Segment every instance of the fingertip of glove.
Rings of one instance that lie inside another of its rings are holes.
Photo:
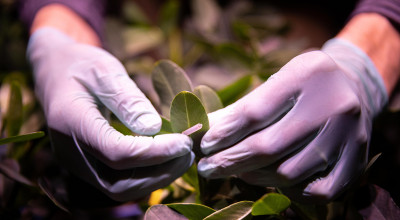
[[[133,121],[132,125],[131,125],[134,131],[140,134],[145,135],[151,135],[155,134],[160,131],[162,122],[160,117],[158,115],[152,114],[141,114],[137,119]]]
[[[200,160],[197,166],[198,172],[200,175],[206,178],[212,177],[211,176],[214,171],[215,166],[211,165],[213,164],[208,163],[207,163],[204,159]]]

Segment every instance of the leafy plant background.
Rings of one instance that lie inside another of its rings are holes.
[[[282,5],[261,5],[247,1],[220,1],[204,0],[179,1],[170,0],[159,2],[158,14],[148,9],[149,1],[109,1],[109,13],[106,18],[105,47],[123,62],[129,73],[161,113],[161,101],[152,85],[151,74],[155,63],[161,59],[169,59],[184,69],[195,86],[206,85],[216,91],[225,106],[231,103],[264,81],[291,58],[307,48],[319,46],[336,32],[339,24],[332,21],[331,14],[318,13],[302,16],[288,6]],[[0,0],[0,112],[1,116],[0,165],[0,219],[139,219],[150,205],[159,203],[168,204],[175,202],[196,201],[193,197],[195,191],[185,175],[165,189],[158,190],[149,197],[123,204],[113,202],[81,181],[72,177],[59,165],[52,154],[49,140],[46,134],[45,120],[34,94],[30,68],[24,57],[28,35],[27,31],[18,19],[17,2],[13,0]],[[375,120],[370,152],[371,157],[381,154],[360,182],[336,201],[326,205],[310,206],[295,204],[278,217],[293,218],[300,215],[303,219],[358,219],[364,217],[375,219],[395,219],[398,209],[395,204],[400,204],[400,182],[397,177],[400,169],[400,112],[392,108]],[[209,188],[209,193],[219,194],[218,189],[227,189],[222,195],[228,195],[233,186],[241,187],[242,192],[239,198],[218,197],[209,204],[217,210],[237,201],[248,200],[255,201],[267,192],[276,190],[252,187],[236,179],[216,180],[213,184],[224,187]],[[127,134],[132,134],[116,120],[110,122],[119,130]],[[25,140],[17,135],[27,135]],[[3,139],[18,136],[14,139]]]

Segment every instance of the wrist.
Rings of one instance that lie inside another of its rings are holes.
[[[78,42],[95,46],[101,46],[100,40],[93,28],[81,17],[76,13],[68,7],[61,4],[50,4],[40,9],[36,14],[31,27],[30,32],[32,34],[39,29],[45,27],[49,27],[54,28],[62,32]]]
[[[366,53],[372,61],[382,78],[388,95],[390,95],[400,77],[400,63],[398,59],[400,56],[400,36],[399,34],[386,18],[378,14],[372,13],[364,13],[354,16],[337,36],[339,38],[349,41]]]

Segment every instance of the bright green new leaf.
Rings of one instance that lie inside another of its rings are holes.
[[[224,105],[225,106],[229,105],[237,100],[246,93],[249,88],[250,88],[252,80],[252,76],[250,75],[246,75],[233,83],[222,89],[217,92],[217,93],[221,100]]]
[[[217,110],[223,108],[223,104],[222,104],[221,100],[218,95],[214,90],[209,87],[204,85],[199,85],[201,86],[196,87],[193,92],[201,101],[207,113],[209,113]]]
[[[177,133],[180,133],[193,126],[198,124],[202,124],[202,128],[198,131],[190,135],[194,142],[194,151],[197,156],[201,155],[199,147],[199,144],[202,137],[209,128],[209,123],[207,114],[200,100],[193,93],[185,91],[181,91],[173,100],[171,106],[170,112],[171,120],[170,118],[172,130]]]
[[[215,212],[203,219],[206,220],[237,220],[246,219],[251,216],[251,212],[254,202],[250,201],[240,201]]]
[[[45,134],[44,132],[40,131],[39,132],[35,132],[27,134],[19,135],[14,136],[0,139],[0,145],[7,144],[7,143],[11,143],[27,141],[34,139],[43,137]]]
[[[259,215],[277,215],[288,208],[290,206],[291,202],[285,195],[276,193],[268,193],[254,203],[252,211],[252,214],[256,216]]]
[[[207,206],[201,204],[187,203],[173,203],[171,204],[167,204],[168,207],[173,209],[177,211],[186,217],[190,220],[201,220],[215,212],[215,210]]]
[[[182,91],[192,91],[192,86],[190,81],[184,70],[176,64],[169,60],[159,60],[156,64],[152,72],[152,82],[155,89],[157,93],[160,98],[161,110],[163,115],[168,118],[170,117],[169,112],[170,114],[170,106],[172,101],[177,94]]]

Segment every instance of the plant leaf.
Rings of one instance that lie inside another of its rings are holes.
[[[220,90],[217,93],[221,100],[224,106],[226,106],[236,101],[237,100],[246,93],[248,89],[251,85],[252,80],[252,76],[250,75],[246,75],[231,84]]]
[[[2,161],[0,163],[0,172],[11,179],[23,184],[31,186],[32,186],[36,185],[28,179],[26,177],[19,173],[19,164],[14,160],[10,159],[7,161],[8,160]],[[13,166],[14,167],[10,166],[10,162],[14,163],[17,167]]]
[[[207,206],[201,204],[189,203],[173,203],[171,204],[167,204],[168,207],[173,209],[177,211],[186,217],[191,220],[201,220],[215,212],[215,210]]]
[[[58,207],[64,211],[68,213],[70,213],[70,212],[66,206],[60,201],[56,198],[55,193],[56,190],[44,177],[40,177],[38,180],[38,184],[40,188],[53,203]]]
[[[7,113],[7,128],[8,136],[13,136],[18,135],[20,129],[22,125],[23,109],[22,96],[22,92],[20,84],[16,81],[12,81],[10,87],[10,92],[9,103]]]
[[[289,199],[285,196],[283,194],[273,193],[268,193],[254,203],[252,211],[252,214],[256,216],[259,215],[277,215],[288,208],[289,207],[291,203]]]
[[[197,167],[196,163],[193,163],[191,167],[182,175],[182,179],[187,183],[192,186],[195,190],[196,194],[196,203],[201,203],[200,196],[200,191],[199,180],[198,176]]]
[[[162,121],[162,125],[160,130],[157,134],[157,135],[164,134],[174,133],[172,129],[171,124],[169,120],[163,117],[161,117]]]
[[[255,203],[251,201],[240,201],[215,212],[203,219],[206,220],[233,220],[231,219],[237,220],[244,219],[250,216],[252,208],[252,205]]]
[[[0,139],[0,145],[7,144],[7,143],[11,143],[27,141],[43,137],[46,134],[42,131],[38,131],[40,132],[35,132],[27,134],[19,135],[14,136]]]
[[[164,219],[177,220],[187,220],[188,218],[176,212],[167,206],[166,205],[158,204],[160,205],[155,205],[148,208],[145,214],[143,219],[146,220],[160,220]]]
[[[176,64],[169,60],[159,60],[155,65],[152,72],[152,82],[155,89],[159,97],[160,97],[161,111],[164,116],[168,118],[170,117],[169,112],[170,114],[170,106],[172,101],[177,94],[182,91],[192,91],[192,86],[190,81],[184,70]]]
[[[171,116],[171,127],[174,132],[179,133],[197,124],[202,124],[202,128],[198,131],[190,135],[194,142],[193,149],[195,153],[198,158],[201,154],[199,147],[201,138],[209,128],[209,123],[207,114],[201,102],[193,93],[185,91],[181,91],[172,101],[170,114]]]
[[[204,85],[200,85],[195,88],[193,92],[201,101],[207,113],[210,113],[219,109],[223,108],[223,104],[222,104],[221,100],[218,95],[214,90],[209,87]]]

